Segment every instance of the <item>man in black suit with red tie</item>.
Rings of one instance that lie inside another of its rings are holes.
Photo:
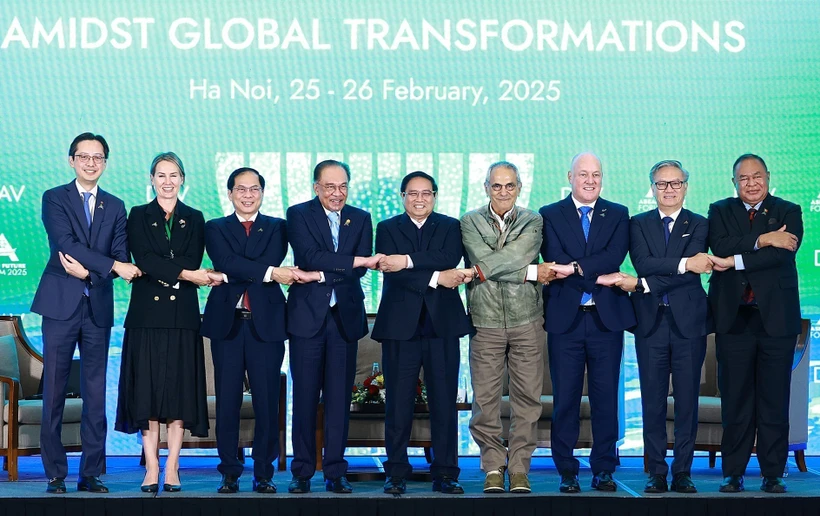
[[[757,456],[763,478],[761,490],[772,493],[783,493],[787,488],[782,478],[788,454],[790,380],[795,341],[802,327],[795,256],[803,237],[802,211],[798,205],[769,194],[770,173],[762,157],[745,153],[734,162],[733,180],[738,196],[713,203],[709,210],[709,244],[713,253],[714,270],[709,287],[709,299],[715,319],[718,372],[723,430],[721,449],[724,479],[720,487],[720,492],[739,492],[744,490],[744,475],[757,436]]]

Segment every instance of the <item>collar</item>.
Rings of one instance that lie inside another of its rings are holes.
[[[683,208],[681,207],[676,211],[669,215],[665,215],[660,209],[657,210],[661,219],[661,220],[665,217],[671,217],[673,223],[675,222],[681,213]]]
[[[429,216],[426,218],[420,221],[418,221],[412,217],[408,214],[407,216],[410,221],[419,229],[421,229],[427,220],[428,220]]]
[[[236,211],[235,215],[240,222],[240,223],[248,221],[253,222],[256,220],[259,214],[259,211],[257,211],[251,217],[246,220],[241,217]]]
[[[765,197],[764,200],[762,200],[754,206],[746,203],[747,202],[742,202],[746,211],[747,211],[748,213],[749,209],[753,208],[758,211],[759,211],[762,205],[765,200]]]
[[[98,194],[98,185],[95,185],[89,192],[91,193],[93,198],[96,199]],[[82,197],[82,193],[88,192],[82,188],[76,180],[74,182],[76,188]]]
[[[591,208],[594,212],[595,205],[597,201],[597,199],[591,203],[590,204],[586,204],[582,203],[576,199],[571,194],[571,198],[575,206],[576,210],[583,206],[587,206]]]
[[[517,206],[514,205],[512,209],[508,210],[503,216],[498,215],[492,208],[491,201],[488,205],[488,211],[491,216],[500,223],[504,224],[514,219],[516,214]]]
[[[320,202],[320,207],[321,205],[324,212],[325,212],[326,216],[330,216],[328,215],[333,211],[326,209]],[[341,220],[341,211],[340,211],[336,213],[338,213]]]

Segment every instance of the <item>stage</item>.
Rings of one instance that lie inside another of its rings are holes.
[[[111,491],[107,496],[76,492],[77,457],[70,457],[67,495],[47,495],[39,456],[20,458],[20,482],[10,482],[0,475],[0,514],[74,515],[119,514],[221,515],[226,514],[259,515],[357,514],[369,516],[384,515],[466,515],[551,514],[570,515],[643,514],[647,515],[674,514],[692,516],[706,514],[787,514],[791,516],[820,514],[820,457],[807,458],[809,472],[799,473],[792,459],[787,480],[789,492],[784,495],[770,495],[760,491],[759,469],[749,468],[746,478],[746,492],[736,495],[722,494],[717,491],[721,478],[719,461],[716,469],[708,469],[707,457],[696,457],[692,477],[700,492],[691,496],[678,494],[647,495],[642,492],[645,478],[640,457],[625,457],[615,476],[619,490],[613,494],[589,490],[591,475],[584,458],[580,477],[582,494],[567,495],[558,493],[558,475],[549,457],[535,457],[530,477],[534,492],[528,495],[483,495],[482,490],[483,476],[474,457],[460,458],[462,473],[460,479],[467,494],[459,496],[432,493],[428,482],[409,482],[406,495],[384,495],[381,481],[355,481],[353,495],[340,495],[324,492],[320,476],[314,477],[313,492],[307,495],[291,495],[286,492],[290,474],[277,474],[274,480],[280,492],[274,495],[260,495],[251,491],[252,466],[249,458],[237,495],[221,495],[215,492],[221,477],[216,470],[217,459],[213,457],[182,457],[180,473],[183,489],[180,493],[145,494],[138,490],[144,474],[137,457],[112,457],[107,460],[108,473],[102,477]],[[371,468],[376,463],[371,457],[352,457],[352,469]],[[414,466],[423,467],[423,457],[413,459]]]

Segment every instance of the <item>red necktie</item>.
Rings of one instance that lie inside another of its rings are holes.
[[[246,289],[243,296],[243,306],[245,310],[249,311],[251,310],[250,305],[249,298],[249,294]],[[249,236],[251,227],[254,221],[243,221],[241,223],[245,229],[246,235]]]
[[[748,281],[746,287],[742,295],[742,302],[747,305],[754,304],[755,300],[754,293],[749,282]],[[754,218],[757,211],[755,208],[750,208],[748,211],[750,229],[753,224]]]

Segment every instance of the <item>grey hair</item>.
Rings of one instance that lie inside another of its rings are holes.
[[[490,185],[490,180],[492,172],[496,169],[501,168],[506,168],[511,170],[515,173],[516,177],[516,181],[519,187],[521,187],[522,183],[519,171],[517,166],[510,162],[506,161],[499,161],[490,165],[487,172],[484,184],[485,188]]]
[[[164,152],[155,156],[152,162],[150,169],[150,175],[154,176],[157,167],[160,162],[169,162],[174,164],[179,170],[181,176],[184,181],[185,177],[185,173],[183,164],[180,158],[173,152]]]
[[[683,167],[680,161],[676,160],[663,160],[658,162],[652,166],[649,173],[650,183],[654,185],[655,179],[655,173],[659,170],[666,167],[673,167],[679,169],[682,173],[684,177],[683,181],[688,183],[689,177],[689,172],[685,169]]]

